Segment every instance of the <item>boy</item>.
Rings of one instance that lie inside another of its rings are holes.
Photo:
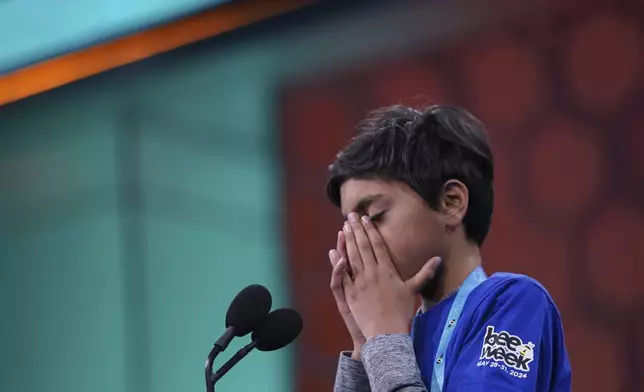
[[[329,256],[333,268],[331,286],[339,310],[354,342],[354,351],[341,353],[334,391],[410,392],[433,391],[541,391],[566,392],[571,390],[571,372],[559,312],[545,288],[531,278],[519,274],[500,273],[487,277],[482,268],[480,249],[489,230],[493,209],[493,158],[484,126],[465,109],[449,106],[433,106],[421,112],[408,107],[392,106],[375,112],[358,127],[358,134],[338,156],[330,167],[327,195],[341,209],[346,221]],[[422,308],[414,316],[414,304],[417,294],[422,298]]]

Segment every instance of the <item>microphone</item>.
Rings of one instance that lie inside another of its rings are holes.
[[[260,351],[272,351],[280,349],[286,346],[295,340],[299,335],[303,327],[303,321],[301,316],[296,310],[283,308],[270,312],[266,318],[252,334],[252,341],[241,349],[216,372],[212,377],[213,385],[254,349],[256,348]]]
[[[225,333],[217,340],[206,361],[205,368],[206,384],[208,392],[214,392],[214,384],[211,380],[213,363],[215,358],[218,354],[226,349],[234,337],[238,337],[245,336],[256,328],[268,316],[272,303],[272,298],[269,291],[264,287],[260,285],[252,285],[243,289],[232,301],[227,311],[225,323],[226,329]]]
[[[233,300],[226,313],[225,324],[227,331],[218,342],[222,345],[222,352],[228,345],[233,337],[239,337],[244,336],[250,333],[259,325],[269,313],[272,305],[272,298],[270,292],[264,286],[258,285],[250,285],[242,290]],[[227,333],[230,337],[226,336]]]

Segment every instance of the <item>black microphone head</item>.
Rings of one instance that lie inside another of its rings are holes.
[[[296,310],[283,308],[272,311],[252,334],[252,341],[256,342],[256,348],[261,351],[271,351],[281,349],[296,339],[300,333],[303,327],[303,321],[301,316]]]
[[[242,290],[233,300],[230,305],[226,314],[226,328],[234,326],[234,335],[238,337],[246,335],[255,329],[265,318],[269,314],[272,303],[272,298],[270,293],[264,286],[258,285],[250,285]]]

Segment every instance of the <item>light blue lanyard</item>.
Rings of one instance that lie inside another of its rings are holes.
[[[446,350],[454,330],[459,319],[466,301],[470,293],[474,289],[481,283],[487,279],[487,277],[481,266],[477,268],[470,273],[459,290],[451,307],[445,324],[443,330],[436,353],[431,382],[431,392],[442,392],[444,382],[444,378],[446,358]]]

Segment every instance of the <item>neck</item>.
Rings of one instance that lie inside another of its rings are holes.
[[[431,290],[422,296],[422,303],[423,311],[427,310],[434,304],[439,301],[462,285],[469,274],[481,264],[481,257],[479,247],[468,243],[467,245],[451,253],[446,257],[443,258],[442,268],[436,281]]]

